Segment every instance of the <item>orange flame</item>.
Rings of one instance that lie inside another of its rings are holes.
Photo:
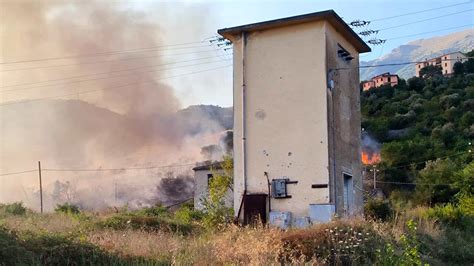
[[[362,163],[366,165],[372,165],[380,162],[381,160],[381,158],[380,153],[371,153],[371,154],[364,152],[362,152]]]

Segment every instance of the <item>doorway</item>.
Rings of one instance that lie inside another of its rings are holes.
[[[266,209],[267,203],[267,199],[268,195],[264,194],[251,194],[249,195],[245,195],[244,204],[244,225],[255,224],[258,222],[266,223],[267,221]]]
[[[349,215],[352,214],[353,204],[353,182],[352,175],[345,173],[343,173],[344,183],[343,200],[344,198],[344,210],[345,214]]]

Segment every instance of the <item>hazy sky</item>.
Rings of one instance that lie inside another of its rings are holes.
[[[217,29],[331,9],[335,10],[347,23],[356,19],[372,21],[367,28],[355,28],[357,32],[367,29],[380,30],[377,37],[381,39],[388,39],[384,45],[374,46],[372,52],[361,56],[361,60],[369,60],[380,57],[400,45],[416,39],[442,35],[471,28],[474,23],[474,1],[459,0],[451,1],[436,1],[428,0],[424,1],[404,0],[393,1],[371,0],[342,0],[338,1],[318,0],[268,1],[264,0],[244,1],[229,0],[199,1],[191,0],[183,1],[134,0],[109,0],[109,4],[143,13],[153,23],[159,24],[163,31],[160,36],[162,43],[169,45],[201,41],[216,34]],[[225,106],[232,106],[232,83],[231,56],[221,51],[218,58],[201,62],[206,63],[197,66],[187,67],[180,67],[166,72],[167,76],[179,76],[161,81],[173,87],[183,107],[193,104],[211,104]],[[169,62],[199,58],[205,55],[193,55],[169,57],[165,60]],[[49,54],[42,54],[37,57],[46,57],[57,56],[57,51],[52,50]],[[5,84],[15,84],[18,82],[4,75]],[[53,0],[65,4],[77,1]],[[402,25],[421,20],[427,20],[409,25]],[[2,102],[13,99],[17,96],[10,98],[2,98]],[[414,13],[406,16],[397,16],[408,13]],[[2,51],[5,56],[9,51]],[[214,70],[204,71],[213,68],[219,68]],[[195,74],[187,75],[193,72],[200,72]],[[0,0],[0,2],[5,2],[10,0]],[[32,0],[17,0],[26,2]],[[43,30],[38,27],[38,33]],[[18,95],[12,93],[8,95]]]
[[[381,30],[376,37],[388,40],[384,45],[373,46],[373,52],[361,56],[361,60],[371,60],[389,52],[398,46],[417,39],[442,35],[474,27],[474,1],[437,1],[429,0],[425,1],[403,0],[394,1],[372,0],[337,0],[333,1],[323,0],[301,1],[296,0],[292,1],[238,1],[234,0],[210,1],[190,1],[181,2],[192,8],[204,8],[203,18],[207,20],[208,33],[203,33],[203,37],[214,34],[217,29],[301,14],[330,9],[334,10],[347,22],[358,19],[365,20],[384,19],[372,22],[367,29]],[[194,84],[192,88],[184,86],[193,82],[182,82],[178,80],[173,80],[177,90],[183,100],[188,104],[196,103],[217,104],[225,106],[232,106],[231,81],[231,70],[227,69],[192,77],[192,80],[202,81]],[[218,87],[205,86],[206,80],[214,80],[211,75],[220,75],[219,82],[210,84]],[[140,6],[155,5],[156,1],[151,0],[140,3]],[[383,18],[414,12],[415,14],[388,19]],[[438,17],[438,18],[404,26],[402,24],[428,19]],[[420,11],[444,7],[443,8],[419,13]],[[393,26],[401,26],[392,29],[382,30]],[[454,13],[458,14],[448,15]]]

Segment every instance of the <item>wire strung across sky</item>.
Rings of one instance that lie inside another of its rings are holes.
[[[137,60],[153,58],[158,58],[171,56],[188,55],[193,54],[198,54],[221,51],[215,48],[204,50],[197,50],[180,53],[166,54],[161,54],[148,56],[138,57],[131,57],[115,59],[112,59],[101,61],[84,62],[67,64],[55,65],[41,66],[21,68],[18,68],[2,70],[0,72],[7,72],[27,70],[32,70],[50,68],[64,67],[75,66],[95,64],[108,63]]]
[[[444,17],[446,17],[458,14],[469,12],[473,11],[474,9],[467,9],[469,10],[465,10],[457,12],[447,14],[429,18],[415,21],[403,24],[393,26],[385,28],[379,29],[379,31],[382,31],[397,28],[418,23],[436,19]]]
[[[207,57],[180,61],[161,64],[144,66],[137,67],[119,70],[111,71],[89,74],[80,75],[57,79],[48,80],[37,82],[16,84],[4,86],[0,87],[0,88],[15,87],[22,86],[33,85],[51,82],[64,81],[85,77],[100,75],[107,75],[115,73],[120,73],[138,70],[141,69],[151,68],[181,63],[197,61],[202,60],[219,57],[220,56],[210,56],[212,57]],[[68,84],[73,83],[98,80],[109,79],[117,77],[119,78],[130,75],[135,75],[140,73],[144,73],[165,71],[173,69],[177,69],[185,67],[221,62],[225,61],[229,61],[231,59],[221,59],[213,61],[173,67],[162,69],[152,70],[141,72],[134,72],[126,75],[110,76],[99,78],[88,79],[82,80],[77,80],[69,82],[54,84],[46,84],[32,87],[17,89],[4,90],[0,91],[1,93],[19,90],[31,89],[35,88]]]
[[[64,59],[70,59],[84,57],[91,57],[109,55],[114,55],[119,54],[139,52],[150,51],[158,51],[156,50],[162,51],[175,50],[193,48],[210,47],[207,44],[203,45],[198,45],[186,47],[181,47],[166,49],[160,49],[162,48],[187,45],[192,44],[204,44],[204,41],[199,41],[195,42],[192,42],[176,44],[157,46],[142,48],[131,49],[110,51],[93,53],[72,55],[66,56],[61,56],[45,58],[34,59],[26,60],[20,60],[14,61],[0,62],[0,65],[14,64],[23,63],[35,62],[44,61],[48,61]]]
[[[473,3],[473,1],[467,1],[469,2],[464,2],[450,5],[434,8],[428,9],[412,12],[402,14],[386,17],[379,18],[370,20],[372,22],[386,20],[400,17],[405,16],[418,14],[436,10],[445,9],[451,7]]]
[[[40,170],[43,172],[93,172],[116,171],[120,171],[141,170],[164,169],[180,167],[196,166],[196,163],[190,163],[186,164],[181,164],[165,165],[153,166],[133,167],[111,168],[70,168],[66,169],[56,168],[44,168]],[[0,173],[0,176],[4,176],[15,175],[34,172],[38,172],[38,169],[31,169],[33,170],[28,170],[16,172],[4,173]]]
[[[468,26],[472,27],[474,25],[472,24],[466,24],[464,25],[458,26],[441,29],[436,30],[432,31],[423,32],[407,35],[390,38],[386,39],[388,40],[392,40],[404,38],[420,35],[425,34],[437,32],[454,29],[468,27]]]
[[[178,75],[171,76],[160,78],[153,79],[153,81],[143,82],[136,82],[113,87],[111,88],[103,88],[86,91],[81,91],[69,94],[60,95],[40,98],[31,99],[9,102],[0,103],[0,107],[31,102],[41,101],[43,100],[59,98],[72,96],[76,96],[82,94],[86,94],[105,90],[106,89],[113,89],[132,86],[147,84],[154,84],[155,81],[168,79],[189,75],[220,69],[227,68],[233,65],[225,65],[218,67],[191,72]]]
[[[424,61],[413,61],[409,62],[391,63],[383,64],[369,65],[354,67],[347,67],[331,69],[334,70],[347,70],[361,68],[368,68],[386,66],[395,66],[402,65],[415,64],[428,62],[426,60]],[[444,59],[441,61],[458,61],[461,59]],[[473,59],[474,57],[466,57],[462,59]]]

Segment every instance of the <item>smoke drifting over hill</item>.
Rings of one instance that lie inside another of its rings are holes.
[[[199,114],[199,128],[180,114],[181,105],[172,88],[157,81],[166,72],[146,71],[142,70],[118,74],[95,75],[95,80],[79,82],[56,82],[54,86],[41,86],[9,87],[23,90],[0,94],[1,102],[25,99],[33,99],[77,93],[73,99],[56,99],[0,106],[1,142],[0,173],[13,172],[19,169],[34,169],[37,161],[41,160],[45,168],[77,169],[116,168],[178,164],[190,164],[202,159],[200,148],[206,145],[216,144],[226,126],[203,114]],[[29,70],[2,72],[0,77],[2,86],[45,81],[161,64],[166,61],[160,57],[160,51],[148,51],[140,53],[120,53],[91,56],[70,57],[70,55],[85,55],[166,45],[160,18],[148,16],[144,11],[138,11],[118,2],[102,1],[8,1],[1,4],[1,62],[31,60],[26,62],[4,65],[2,69],[35,68]],[[90,208],[127,203],[132,199],[146,202],[156,196],[156,191],[146,189],[157,186],[161,177],[172,175],[191,175],[189,167],[134,171],[61,172],[45,171],[43,175],[46,194],[54,192],[56,180],[69,181],[75,192],[75,200]],[[8,178],[0,177],[0,201],[24,200],[31,207],[37,207],[37,174],[33,172]],[[46,198],[49,210],[57,203],[51,198]],[[117,190],[129,193],[128,197],[117,197]],[[63,57],[55,60],[37,61],[33,59]],[[65,67],[43,68],[54,65],[69,65]],[[98,90],[88,95],[81,92]],[[199,24],[195,32],[199,34]],[[89,64],[98,61],[103,63]]]

